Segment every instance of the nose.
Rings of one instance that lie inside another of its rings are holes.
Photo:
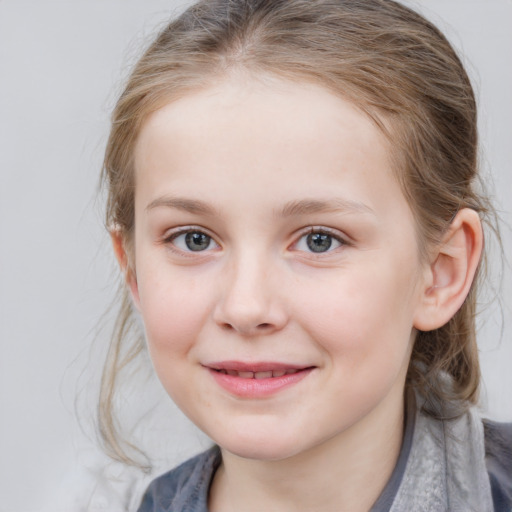
[[[217,324],[224,329],[233,331],[243,336],[250,337],[261,335],[267,335],[280,330],[286,325],[288,318],[283,298],[282,290],[275,271],[267,260],[263,258],[252,257],[240,258],[232,263],[222,280],[220,298],[214,310],[214,319]]]

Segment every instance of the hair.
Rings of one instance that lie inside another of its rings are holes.
[[[130,247],[134,228],[134,149],[140,129],[148,115],[167,103],[241,72],[253,77],[272,75],[288,80],[316,83],[352,102],[372,119],[388,138],[393,168],[416,221],[420,254],[426,259],[432,246],[439,243],[460,208],[470,208],[478,212],[483,221],[494,212],[484,194],[478,192],[478,149],[476,101],[472,86],[460,59],[448,41],[436,27],[416,12],[392,0],[201,0],[162,30],[137,63],[115,108],[104,162],[103,179],[108,191],[106,218],[107,227],[118,231]],[[431,403],[458,403],[457,415],[477,401],[480,376],[475,330],[476,294],[479,283],[475,282],[462,307],[447,324],[433,331],[417,333],[405,385],[419,390]],[[119,441],[119,428],[112,413],[118,373],[145,348],[144,336],[128,336],[134,324],[129,295],[125,288],[102,379],[99,415],[100,432],[110,456],[131,463]],[[452,384],[446,387],[446,375]]]

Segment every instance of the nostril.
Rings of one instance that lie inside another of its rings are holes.
[[[249,329],[239,328],[236,327],[228,322],[226,322],[221,324],[221,328],[227,331],[235,331],[246,332],[253,331],[254,334],[258,331],[267,331],[271,329],[272,325],[271,323],[265,323],[257,324],[254,330],[250,328]]]

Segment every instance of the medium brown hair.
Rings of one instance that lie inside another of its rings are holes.
[[[456,52],[436,27],[417,13],[391,0],[201,0],[162,30],[136,65],[113,112],[111,132],[106,151],[103,176],[108,192],[106,219],[108,228],[119,230],[127,243],[131,242],[134,225],[134,181],[133,154],[140,128],[149,114],[165,104],[241,70],[252,75],[271,74],[290,80],[315,82],[351,101],[374,120],[389,140],[394,169],[416,220],[420,253],[426,257],[429,247],[438,242],[460,208],[472,208],[484,218],[491,211],[485,198],[475,190],[478,176],[476,102],[470,81]],[[464,304],[447,324],[437,330],[417,333],[408,374],[408,386],[413,386],[434,403],[450,402],[462,404],[458,412],[477,400],[480,375],[475,334],[476,282]],[[142,336],[129,336],[133,321],[130,301],[126,289],[104,371],[100,400],[100,432],[113,457],[127,460],[118,438],[112,407],[118,373],[145,348]],[[452,384],[443,387],[447,375]]]

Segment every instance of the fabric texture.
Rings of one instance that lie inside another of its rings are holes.
[[[410,399],[406,411],[406,423],[401,451],[394,471],[384,490],[372,508],[371,512],[490,512],[512,512],[512,424],[500,424],[481,420],[474,409],[454,420],[437,420],[421,412]],[[208,512],[207,504],[209,487],[215,472],[221,462],[221,455],[218,446],[213,448],[187,461],[175,469],[154,480],[147,489],[138,512]]]

